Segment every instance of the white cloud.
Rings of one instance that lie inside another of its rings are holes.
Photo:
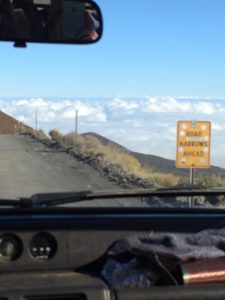
[[[201,100],[199,97],[151,97],[139,99],[123,99],[118,97],[110,100],[74,99],[60,99],[56,100],[41,98],[25,98],[8,100],[0,99],[0,110],[1,110],[31,126],[35,125],[35,112],[38,111],[38,126],[47,132],[53,128],[57,128],[64,133],[74,130],[74,126],[75,110],[78,110],[79,120],[79,132],[94,131],[112,139],[130,149],[139,152],[152,154],[174,159],[176,146],[176,126],[178,120],[204,120],[212,122],[212,164],[220,164],[225,168],[225,156],[222,145],[225,140],[225,99],[221,99],[205,98]]]
[[[54,120],[56,120],[57,116],[53,111],[50,111],[46,112],[41,112],[38,116],[39,120],[42,122],[50,122]]]
[[[25,106],[23,105],[29,106],[29,100],[23,99],[22,100],[16,101],[15,100],[15,105],[18,106]]]
[[[139,106],[139,104],[137,102],[133,101],[123,100],[119,98],[114,98],[108,105],[108,107],[115,110],[120,109],[124,110],[125,111],[129,111],[137,109]]]
[[[58,103],[54,103],[54,102],[49,103],[49,108],[53,111],[60,111],[66,108],[67,107],[73,106],[72,105],[72,103],[70,101],[66,100]]]
[[[152,112],[156,112],[160,113],[167,112],[190,112],[192,109],[191,103],[189,102],[175,100],[177,99],[170,97],[162,97],[152,98],[152,97],[147,100],[146,107],[147,111]]]
[[[223,126],[220,124],[213,122],[212,125],[212,129],[217,131],[221,131],[224,130],[224,126]]]
[[[28,107],[35,108],[40,108],[48,106],[48,102],[45,100],[41,98],[32,98],[30,99],[25,99],[17,101],[15,101],[15,105],[20,106],[24,106],[24,105]]]
[[[75,117],[75,113],[76,109],[78,112],[78,116],[81,117],[86,117],[89,121],[96,122],[105,122],[107,118],[106,114],[104,112],[101,107],[88,104],[81,103],[80,101],[77,101],[69,107],[64,110],[62,114],[62,118],[69,119],[74,119]]]
[[[147,100],[146,105],[146,109],[148,112],[167,113],[196,113],[206,115],[211,115],[215,113],[220,107],[221,110],[221,105],[217,103],[213,103],[204,101],[205,102],[197,100],[195,101],[186,98],[180,99],[176,99],[172,97],[151,97]],[[224,105],[223,108],[225,109]]]
[[[25,121],[29,123],[29,125],[33,126],[36,111],[38,115],[38,119],[39,123],[45,122],[45,127],[47,123],[52,124],[53,121],[57,122],[62,121],[66,122],[70,120],[73,121],[75,116],[75,110],[78,110],[80,119],[85,118],[86,122],[90,123],[92,122],[96,123],[100,122],[101,123],[106,121],[107,117],[103,110],[100,106],[96,104],[84,103],[78,100],[73,101],[71,100],[65,100],[57,101],[40,98],[33,98],[29,99],[21,99],[2,102],[1,110],[15,117]],[[42,126],[42,124],[39,125]]]
[[[211,103],[203,102],[199,102],[201,103],[194,104],[193,107],[196,113],[204,114],[209,115],[211,115],[215,113],[215,109],[217,107],[215,107],[216,105]]]

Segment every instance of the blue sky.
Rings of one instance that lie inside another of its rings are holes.
[[[52,128],[56,128],[65,133],[74,129],[74,110],[79,109],[79,132],[95,131],[112,139],[135,151],[163,156],[171,159],[175,159],[176,135],[176,124],[178,120],[204,120],[212,122],[212,163],[225,167],[225,8],[225,0],[98,0],[104,19],[104,36],[98,44],[87,46],[30,45],[25,49],[16,49],[10,44],[0,43],[0,109],[33,127],[35,113],[38,109],[39,119],[39,127],[47,131]]]
[[[124,97],[140,97],[148,95],[168,95],[179,96],[184,95],[211,96],[225,96],[225,90],[225,1],[221,0],[121,0],[97,0],[102,9],[104,20],[104,36],[98,44],[87,46],[51,46],[29,45],[27,49],[14,49],[11,44],[0,44],[1,57],[0,62],[1,69],[0,76],[1,87],[0,96],[29,96],[33,97],[48,96],[71,97],[75,96],[94,97],[112,97],[120,95]]]

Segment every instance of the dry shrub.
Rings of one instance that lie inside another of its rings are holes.
[[[84,152],[86,152],[90,154],[95,154],[99,153],[100,150],[102,145],[100,141],[96,138],[92,136],[79,136],[78,141],[78,146],[79,146],[81,151]]]
[[[126,172],[130,174],[134,173],[141,168],[141,166],[138,160],[126,152],[122,150],[118,147],[110,145],[104,145],[96,138],[92,136],[84,136],[78,135],[77,140],[77,146],[81,152],[101,157],[103,163],[111,163],[119,166]],[[66,146],[74,145],[75,142],[74,133],[70,133],[64,136],[64,142]]]
[[[168,186],[172,186],[176,185],[180,182],[180,178],[170,173],[163,173],[157,172],[153,170],[149,167],[145,166],[146,167],[142,167],[137,173],[137,177],[138,176],[141,178],[146,179],[157,185]]]
[[[75,138],[75,134],[73,133],[69,133],[63,136],[63,141],[64,145],[69,146],[75,145],[74,144]]]
[[[115,146],[106,146],[102,145],[99,149],[99,153],[103,153],[103,161],[106,163],[111,163],[119,166],[125,172],[129,174],[135,174],[140,170],[141,166],[138,160],[128,153],[126,151],[122,150]]]
[[[225,206],[225,196],[223,195],[221,195],[217,197],[218,201],[218,205],[220,208],[224,208]]]
[[[89,154],[94,154],[96,153],[98,148],[101,144],[95,137],[78,135],[76,137],[76,134],[72,132],[65,135],[64,135],[63,139],[63,143],[67,146],[76,146],[81,152]]]
[[[20,134],[28,135],[35,136],[35,130],[33,128],[25,127],[24,126],[23,130],[20,130]]]
[[[40,139],[47,139],[48,138],[46,134],[43,129],[39,129],[37,132],[37,137]]]
[[[52,129],[51,131],[50,129],[49,135],[53,141],[60,143],[62,143],[63,139],[63,137],[61,133],[56,129]]]
[[[110,145],[106,146],[101,144],[100,141],[93,137],[87,136],[81,141],[86,144],[82,146],[83,150],[94,152],[96,154],[102,153],[102,161],[106,163],[111,163],[119,166],[125,172],[150,181],[155,184],[165,186],[171,186],[176,185],[180,182],[180,178],[171,174],[167,174],[156,172],[154,172],[151,168],[147,167],[142,167],[140,163],[137,159],[127,152],[114,145]]]
[[[224,187],[225,185],[225,179],[220,177],[221,176],[218,176],[214,174],[210,176],[206,176],[198,178],[197,179],[197,183],[202,185],[206,187]]]
[[[156,172],[149,175],[149,180],[154,183],[157,184],[164,186],[174,186],[176,185],[180,182],[180,178],[172,174],[168,173],[164,174],[165,173],[160,173]]]
[[[49,134],[52,138],[54,140],[59,142],[63,140],[64,145],[69,146],[74,146],[78,148],[80,152],[96,156],[100,159],[103,164],[112,164],[117,166],[121,168],[125,173],[134,175],[142,179],[145,179],[150,181],[154,184],[165,186],[172,186],[178,184],[180,178],[171,174],[167,174],[155,172],[150,168],[146,167],[142,167],[139,161],[133,156],[124,150],[116,146],[111,144],[107,145],[103,145],[96,137],[91,136],[87,136],[78,135],[76,138],[75,133],[69,133],[63,136],[56,130],[51,130]]]

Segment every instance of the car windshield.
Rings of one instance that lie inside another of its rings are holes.
[[[199,189],[225,187],[225,1],[217,0],[134,0],[126,1],[116,0],[110,1],[96,0],[102,12],[104,23],[103,35],[100,41],[92,45],[57,45],[28,43],[26,50],[14,48],[12,43],[1,43],[0,76],[0,199],[11,199],[27,197],[37,193],[47,193],[87,191],[130,191],[136,189],[186,189],[192,187]],[[115,206],[143,207],[159,206],[164,207],[189,206],[191,197],[136,197],[132,198],[85,201],[75,204],[81,206]],[[223,194],[218,197],[210,197],[198,196],[192,204],[199,207],[224,207],[225,201]]]

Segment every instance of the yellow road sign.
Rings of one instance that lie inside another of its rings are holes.
[[[205,121],[178,121],[177,126],[177,137],[176,168],[206,168],[210,167],[210,152],[211,130],[211,122]]]

